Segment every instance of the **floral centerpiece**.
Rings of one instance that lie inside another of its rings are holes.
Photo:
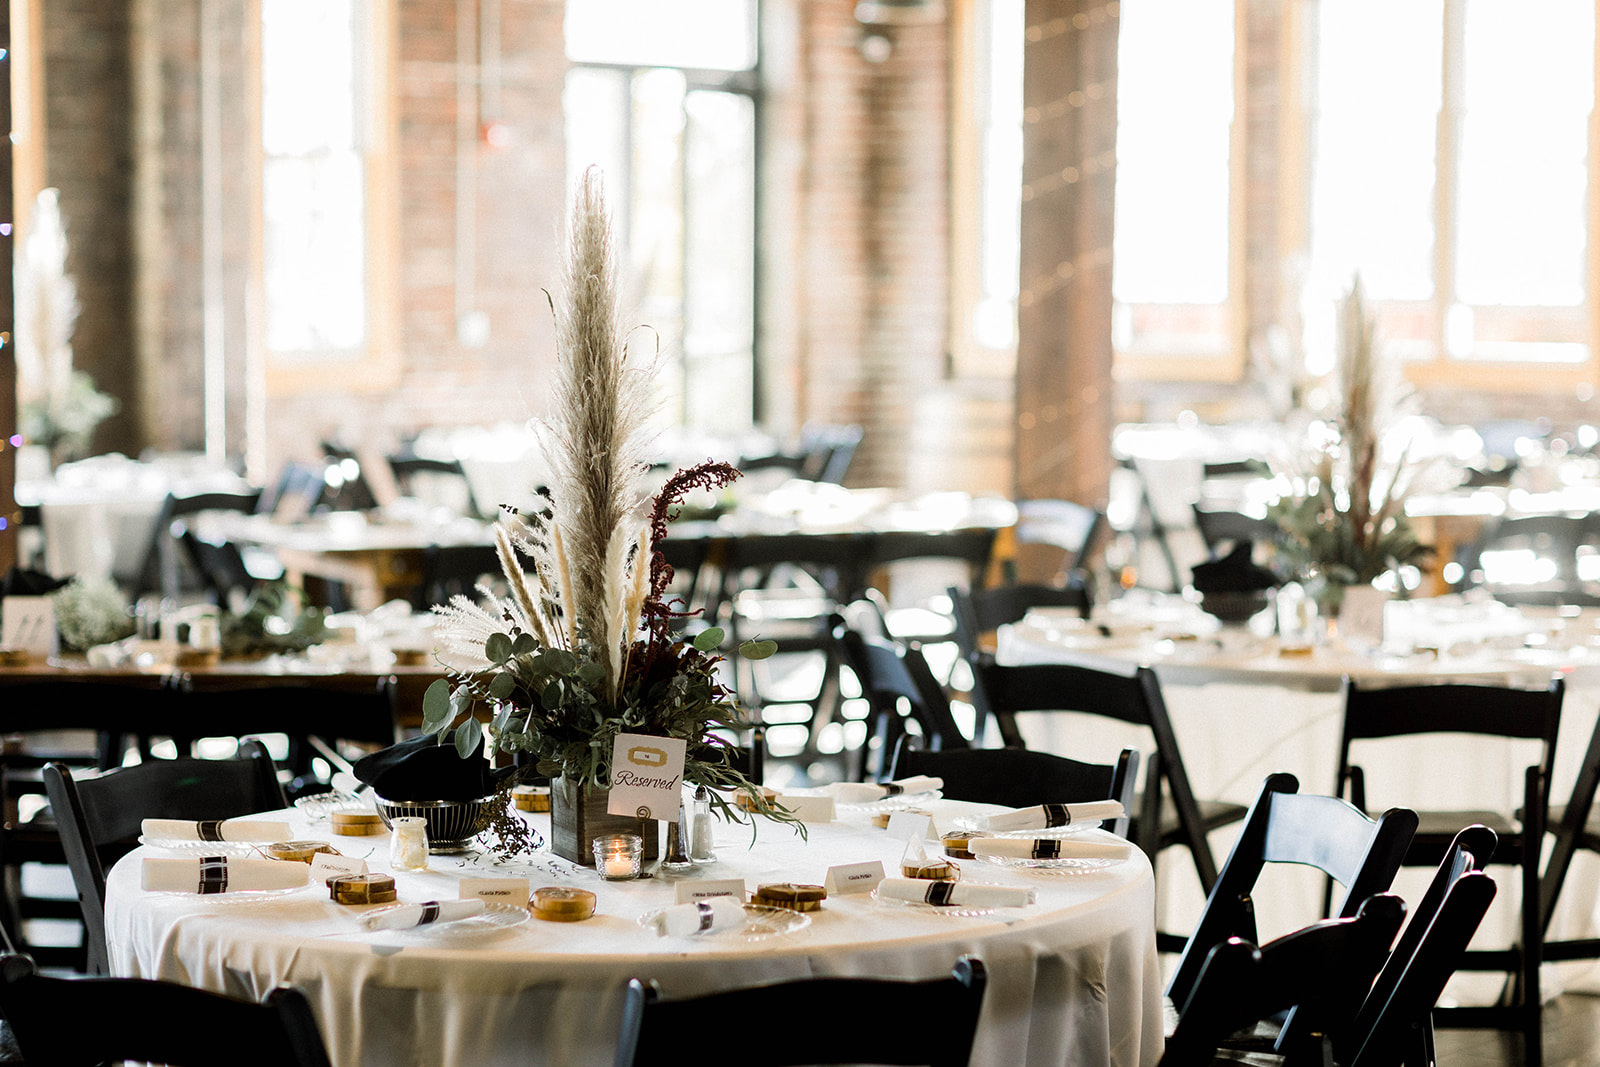
[[[1403,451],[1396,461],[1384,462],[1381,445],[1396,403],[1396,388],[1384,378],[1376,353],[1374,321],[1366,312],[1358,281],[1339,307],[1336,368],[1337,410],[1313,450],[1308,469],[1292,473],[1293,492],[1280,498],[1268,511],[1285,535],[1277,553],[1288,569],[1309,582],[1321,608],[1335,615],[1348,587],[1368,584],[1387,572],[1426,561],[1434,549],[1419,542],[1403,508],[1418,468]]]
[[[605,813],[595,799],[608,787],[612,747],[619,731],[681,739],[689,743],[683,779],[707,787],[724,818],[740,818],[724,794],[743,790],[757,810],[781,818],[731,762],[731,745],[714,732],[748,725],[716,673],[723,633],[712,627],[686,642],[673,629],[677,612],[665,600],[672,572],[659,548],[677,504],[693,489],[721,489],[738,475],[733,466],[709,461],[674,474],[652,501],[643,488],[644,454],[654,402],[655,367],[630,359],[619,317],[610,227],[597,172],[588,172],[575,193],[562,295],[553,304],[557,322],[557,377],[552,415],[536,425],[551,473],[547,503],[536,515],[505,508],[494,534],[507,591],[499,597],[482,589],[482,602],[460,595],[439,608],[438,653],[451,675],[430,687],[424,703],[425,728],[451,740],[465,759],[475,753],[486,732],[492,749],[516,755],[527,769],[552,779],[553,848],[568,859],[589,863],[585,833],[563,843],[562,804],[579,804],[594,817]],[[467,712],[475,705],[496,709],[487,730]],[[771,653],[771,642],[757,642],[740,650],[753,658]]]

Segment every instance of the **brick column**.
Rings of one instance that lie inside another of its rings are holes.
[[[1016,401],[1015,491],[1019,498],[1053,497],[1102,506],[1109,481],[1113,394],[1111,331],[1111,248],[1114,199],[1118,4],[1092,0],[1028,0],[1024,80],[1024,165],[1021,216],[1021,276]]]

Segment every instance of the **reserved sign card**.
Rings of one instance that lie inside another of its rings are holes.
[[[885,871],[880,860],[830,867],[826,876],[825,887],[830,896],[835,896],[848,893],[870,893],[885,879]]]
[[[53,602],[48,596],[28,596],[12,595],[0,599],[0,646],[24,650],[38,657],[48,657],[57,653],[57,635]]]
[[[682,800],[682,778],[687,746],[684,740],[654,736],[622,733],[615,738],[611,767],[611,791],[607,810],[610,814],[649,819],[672,821],[677,820]]]

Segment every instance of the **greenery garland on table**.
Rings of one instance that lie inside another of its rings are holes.
[[[481,589],[482,602],[458,595],[439,608],[438,653],[450,676],[431,685],[424,700],[424,728],[453,743],[465,759],[476,752],[485,727],[468,712],[481,703],[497,709],[487,731],[494,749],[527,756],[536,773],[600,787],[609,786],[612,746],[618,732],[649,734],[688,741],[684,780],[713,790],[713,801],[727,819],[743,821],[723,793],[743,792],[763,815],[800,825],[760,797],[758,788],[730,764],[730,745],[715,732],[749,727],[731,694],[716,678],[722,632],[714,627],[685,642],[672,627],[683,616],[665,601],[672,572],[659,547],[686,493],[726,487],[739,473],[727,463],[705,462],[674,474],[651,502],[643,488],[646,424],[655,404],[655,368],[631,361],[619,322],[610,226],[597,172],[589,171],[575,194],[562,299],[555,309],[558,334],[557,380],[552,415],[537,426],[551,470],[549,503],[532,516],[506,507],[494,535],[508,591],[501,597]],[[739,651],[752,659],[772,654],[774,643],[748,641]]]

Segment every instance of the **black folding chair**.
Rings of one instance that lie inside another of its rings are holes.
[[[1266,864],[1299,864],[1319,869],[1347,888],[1335,918],[1352,916],[1365,898],[1388,890],[1417,828],[1417,813],[1401,808],[1391,809],[1375,820],[1347,802],[1334,797],[1298,794],[1298,782],[1292,774],[1269,775],[1243,823],[1239,836],[1212,889],[1195,930],[1188,941],[1166,989],[1175,1004],[1187,1000],[1212,947],[1232,937],[1257,941],[1253,894]]]
[[[1541,911],[1541,862],[1549,809],[1551,773],[1561,714],[1565,682],[1557,677],[1542,689],[1520,689],[1503,686],[1443,684],[1370,689],[1346,680],[1345,709],[1337,778],[1340,794],[1365,811],[1368,802],[1367,777],[1351,757],[1352,743],[1407,737],[1458,734],[1537,742],[1538,762],[1526,768],[1520,820],[1505,812],[1485,809],[1419,812],[1421,823],[1404,862],[1409,866],[1437,867],[1451,846],[1456,833],[1465,826],[1479,822],[1495,831],[1499,843],[1488,863],[1518,868],[1520,925],[1517,943],[1506,949],[1473,949],[1458,964],[1461,970],[1504,972],[1510,976],[1509,1004],[1440,1008],[1437,1022],[1448,1027],[1514,1029],[1523,1033],[1526,1062],[1537,1066],[1543,1056],[1540,982],[1544,921]]]
[[[1213,1054],[1239,1032],[1281,1013],[1291,1013],[1275,1045],[1288,1064],[1332,1064],[1333,1035],[1354,1017],[1399,928],[1405,911],[1400,898],[1388,893],[1367,898],[1352,916],[1320,921],[1260,947],[1234,936],[1210,947],[1181,1008],[1176,1028],[1167,1040],[1160,1067],[1196,1067],[1213,1064]]]
[[[296,988],[276,988],[259,1004],[169,982],[109,977],[67,979],[42,976],[28,955],[0,955],[0,1005],[26,1063],[59,1067],[93,1067],[110,1062],[154,1062],[179,1067],[330,1067],[330,1060],[308,1001]]]
[[[282,809],[287,803],[270,756],[258,741],[241,744],[239,758],[231,760],[180,759],[151,761],[112,770],[98,776],[77,778],[64,764],[52,763],[44,768],[45,784],[77,891],[87,937],[88,970],[94,974],[109,974],[109,960],[105,932],[105,868],[137,845],[144,818],[213,820]]]
[[[948,977],[924,981],[872,978],[814,978],[734,990],[685,999],[663,999],[654,983],[629,982],[616,1067],[676,1067],[684,1062],[686,1034],[705,1034],[699,1051],[709,1058],[736,1062],[743,1067],[793,1067],[797,1065],[861,1063],[963,1067],[969,1062],[988,976],[981,960],[963,956]],[[774,1019],[809,1020],[811,1024],[784,1027],[781,1034],[774,1033]],[[716,1020],[707,1032],[706,1020]]]
[[[1210,893],[1218,878],[1208,839],[1209,832],[1244,818],[1246,806],[1220,801],[1195,799],[1156,676],[1148,667],[1137,667],[1128,674],[1060,664],[1002,666],[982,656],[974,664],[974,700],[980,715],[993,715],[1006,747],[1026,747],[1016,717],[1031,712],[1070,711],[1113,719],[1149,729],[1155,748],[1145,759],[1144,794],[1135,817],[1131,837],[1154,863],[1162,850],[1180,845],[1190,852],[1202,888]],[[1158,938],[1164,949],[1175,951],[1183,946],[1180,938],[1165,933]]]
[[[869,774],[870,755],[875,751],[879,758],[878,775],[887,770],[890,758],[900,738],[910,730],[923,739],[926,748],[937,750],[965,748],[970,744],[952,714],[949,700],[917,647],[902,647],[883,639],[866,636],[836,615],[832,623],[836,659],[856,677],[869,707],[866,737],[851,777],[863,781]]]
[[[1496,847],[1496,834],[1483,825],[1472,825],[1458,833],[1454,841],[1350,1026],[1335,1037],[1336,1061],[1349,1067],[1431,1067],[1436,1062],[1431,1014],[1495,895],[1495,882],[1481,870]]]

